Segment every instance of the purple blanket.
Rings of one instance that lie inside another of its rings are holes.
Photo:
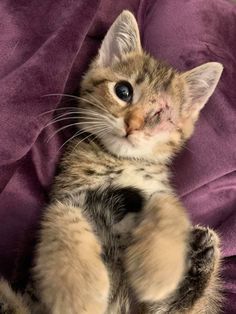
[[[180,70],[187,69],[208,61],[218,61],[224,65],[223,77],[214,95],[203,110],[193,138],[188,143],[181,156],[176,159],[173,166],[174,177],[173,181],[187,208],[193,222],[211,226],[222,235],[222,250],[224,258],[223,269],[226,296],[225,313],[236,313],[236,172],[236,112],[235,108],[236,98],[236,5],[226,0],[91,0],[0,0],[0,99],[0,193],[0,272],[15,285],[23,284],[32,259],[35,235],[42,210],[48,199],[48,192],[55,173],[56,164],[61,154],[60,146],[74,130],[58,132],[48,143],[46,139],[64,124],[45,126],[53,116],[53,109],[59,106],[71,106],[70,102],[63,100],[59,96],[49,97],[43,96],[52,93],[72,93],[78,87],[80,79],[90,60],[96,53],[99,45],[109,26],[118,14],[125,8],[134,12],[138,19],[144,47],[156,57],[164,59]]]

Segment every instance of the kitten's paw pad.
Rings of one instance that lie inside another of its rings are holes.
[[[212,229],[197,226],[193,228],[191,240],[190,244],[191,248],[190,253],[190,271],[192,274],[196,274],[200,272],[210,272],[219,258],[219,239],[216,233]]]

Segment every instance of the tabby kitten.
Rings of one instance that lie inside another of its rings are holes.
[[[185,141],[191,136],[200,111],[212,94],[219,80],[223,68],[221,64],[214,62],[204,64],[184,73],[180,73],[168,66],[154,59],[142,50],[138,27],[134,17],[129,11],[124,11],[110,28],[102,44],[97,57],[91,65],[81,84],[80,99],[78,106],[78,124],[81,130],[94,136],[93,141],[74,141],[62,160],[60,174],[56,177],[52,195],[51,204],[45,211],[35,260],[34,277],[41,304],[45,307],[42,313],[63,314],[118,314],[133,313],[137,314],[166,313],[218,313],[220,300],[218,271],[220,258],[218,238],[214,231],[199,226],[191,227],[186,211],[170,185],[168,165],[174,154],[179,151]]]

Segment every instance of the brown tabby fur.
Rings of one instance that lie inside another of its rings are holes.
[[[63,159],[60,166],[60,173],[56,178],[52,193],[51,203],[45,211],[35,260],[34,275],[34,283],[42,309],[31,304],[32,313],[73,314],[133,314],[186,313],[192,314],[205,313],[218,314],[220,301],[219,260],[218,238],[214,231],[200,227],[192,228],[183,206],[170,185],[168,165],[174,154],[179,151],[184,143],[191,135],[200,111],[213,92],[222,73],[222,66],[216,62],[208,63],[185,73],[180,73],[168,66],[156,60],[142,50],[136,21],[131,13],[124,11],[114,23],[104,40],[98,56],[91,65],[81,84],[78,120],[81,129],[95,136],[94,141],[73,141]],[[134,91],[132,104],[127,104],[116,96],[114,90],[115,82],[129,81]],[[20,313],[15,310],[9,305],[13,313]]]

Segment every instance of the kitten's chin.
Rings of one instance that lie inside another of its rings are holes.
[[[153,152],[151,145],[143,145],[134,139],[124,137],[120,137],[113,135],[108,135],[105,137],[100,139],[106,150],[115,155],[119,157],[132,158],[148,159],[152,159],[151,156]]]

